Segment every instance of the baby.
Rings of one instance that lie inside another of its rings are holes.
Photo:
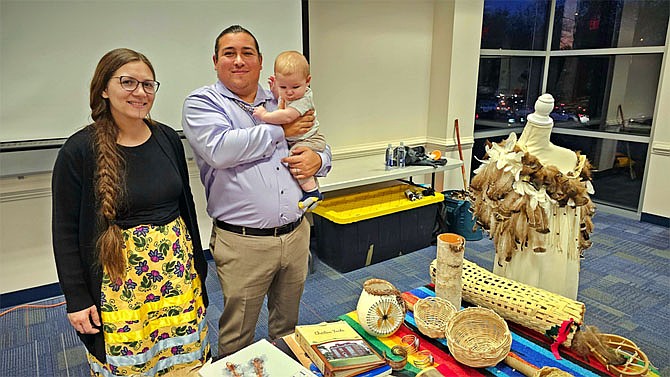
[[[270,88],[279,102],[279,109],[269,113],[264,107],[260,106],[254,109],[254,116],[264,122],[275,124],[283,124],[290,123],[314,108],[312,92],[309,86],[311,79],[309,64],[304,56],[296,51],[285,51],[278,55],[274,64],[274,76],[270,78]],[[324,136],[318,132],[319,124],[314,113],[315,118],[313,127],[306,133],[300,136],[286,138],[291,150],[299,146],[303,146],[319,152],[324,150],[326,144]],[[298,205],[307,211],[312,210],[324,198],[319,191],[315,176],[298,180],[303,191],[303,196]]]

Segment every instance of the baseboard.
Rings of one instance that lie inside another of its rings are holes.
[[[64,294],[61,289],[59,283],[54,283],[45,285],[2,294],[0,294],[0,308],[4,308],[35,302]],[[205,249],[204,252],[205,256],[208,261],[213,259],[209,249]]]
[[[640,220],[640,221],[645,222],[651,223],[657,225],[663,226],[669,229],[670,225],[670,218],[665,217],[646,213],[641,213]]]
[[[29,288],[4,294],[0,294],[0,308],[5,308],[34,302],[61,295],[63,294],[58,282],[37,287]]]

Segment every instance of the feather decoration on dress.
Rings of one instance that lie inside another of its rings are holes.
[[[575,226],[572,249],[577,256],[592,245],[589,236],[593,229],[591,218],[595,212],[595,208],[589,196],[592,192],[590,165],[586,157],[577,153],[578,164],[573,171],[563,174],[554,166],[543,166],[537,158],[522,150],[516,143],[516,134],[511,133],[509,138],[499,143],[491,143],[487,141],[486,152],[481,164],[476,170],[469,189],[469,195],[472,203],[471,210],[477,221],[477,225],[486,230],[493,241],[500,261],[510,261],[516,253],[526,250],[539,253],[546,252],[548,247],[555,247],[570,239],[568,233],[559,231],[552,233],[550,227],[556,216],[568,216],[566,211],[552,212],[552,208],[573,208]],[[565,219],[564,223],[569,224],[573,220]]]

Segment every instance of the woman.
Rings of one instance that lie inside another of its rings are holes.
[[[104,55],[96,68],[90,87],[90,106],[93,123],[71,136],[60,150],[54,167],[52,184],[53,202],[53,246],[59,280],[67,302],[68,318],[86,347],[92,375],[162,375],[169,372],[202,364],[209,355],[205,317],[207,298],[204,288],[207,266],[201,246],[183,146],[177,133],[167,126],[151,120],[149,114],[159,86],[152,65],[144,55],[128,49],[115,49]]]

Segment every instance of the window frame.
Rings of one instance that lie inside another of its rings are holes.
[[[615,47],[588,49],[558,50],[552,50],[556,4],[556,0],[551,0],[546,31],[546,41],[544,50],[524,50],[480,49],[479,58],[489,58],[520,57],[529,58],[544,58],[544,63],[538,96],[547,91],[549,71],[549,66],[552,58],[559,57],[575,57],[608,55],[616,58],[620,55],[660,54],[663,60],[670,33],[666,30],[666,37],[665,44],[661,46]],[[649,154],[651,150],[651,138],[657,123],[654,119],[648,136],[596,130],[565,128],[558,126],[552,128],[553,133],[607,140],[623,141],[647,144],[647,153],[645,165],[645,175],[648,168]],[[486,127],[485,122],[479,122],[475,120],[473,139],[484,139],[507,135],[511,132],[521,133],[525,125],[521,124],[505,127],[500,123],[500,129],[492,129],[486,128],[478,130],[478,126]],[[603,117],[602,122],[607,122],[605,112],[610,104],[611,99],[609,93],[611,86],[611,81],[603,94]],[[640,211],[643,196],[641,192],[636,212]],[[658,100],[658,87],[653,107],[656,108]],[[610,204],[605,199],[602,204]]]

